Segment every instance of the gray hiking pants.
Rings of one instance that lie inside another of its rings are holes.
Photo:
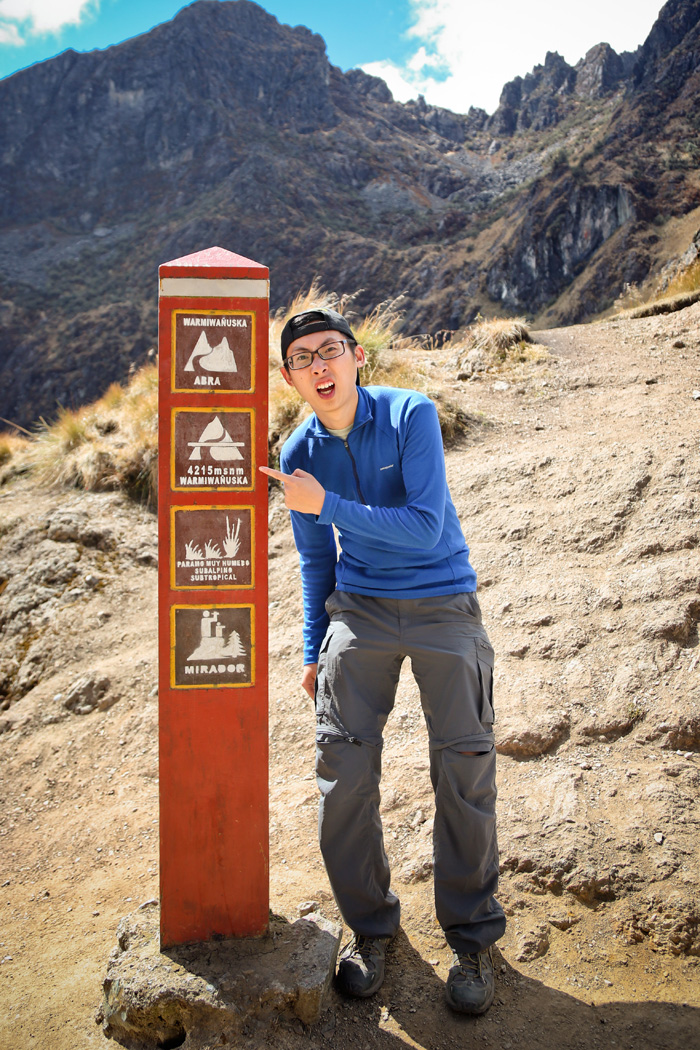
[[[317,741],[317,780],[321,794],[319,822],[320,845],[333,891],[346,924],[356,933],[368,936],[394,936],[400,923],[400,903],[392,891],[379,811],[383,729],[393,706],[401,664],[408,655],[419,689],[429,737],[431,774],[436,808],[433,837],[436,914],[451,947],[461,953],[484,950],[502,936],[506,918],[495,897],[498,875],[495,805],[496,800],[492,692],[493,651],[482,623],[477,597],[471,593],[415,599],[377,598],[335,591],[325,604],[331,621],[321,648],[316,683]]]

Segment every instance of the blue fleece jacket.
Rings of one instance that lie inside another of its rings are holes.
[[[441,433],[436,408],[429,398],[415,391],[373,386],[358,388],[358,404],[353,426],[346,440],[330,434],[314,414],[302,423],[284,444],[280,461],[283,472],[291,473],[298,467],[312,474],[327,491],[320,515],[291,512],[293,532],[300,559],[304,612],[304,663],[315,663],[328,623],[324,602],[335,588],[348,592],[382,597],[409,598],[475,591],[477,579],[447,485]],[[338,558],[333,526],[337,529],[340,551]]]

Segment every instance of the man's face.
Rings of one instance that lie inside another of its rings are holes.
[[[357,388],[356,383],[357,367],[362,367],[366,360],[361,345],[354,346],[347,340],[343,355],[325,361],[315,354],[310,365],[302,369],[288,369],[283,366],[281,371],[286,383],[293,386],[314,411],[324,425],[333,429],[341,429],[353,422],[357,403]],[[338,331],[322,331],[300,337],[288,346],[287,360],[296,352],[317,350],[330,343],[348,339]]]

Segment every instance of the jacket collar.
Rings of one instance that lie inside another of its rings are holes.
[[[370,395],[366,389],[362,387],[358,387],[358,403],[351,433],[368,421],[372,419],[372,400]],[[311,437],[328,437],[332,436],[314,413],[309,419],[309,428],[308,432]]]

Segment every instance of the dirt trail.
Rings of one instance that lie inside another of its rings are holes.
[[[454,1017],[443,1004],[443,983],[451,958],[433,914],[430,865],[432,816],[426,738],[415,685],[405,669],[387,735],[383,803],[387,847],[403,909],[403,931],[391,951],[387,982],[371,1002],[347,1002],[332,992],[320,1023],[307,1031],[294,1024],[250,1031],[248,1046],[393,1049],[409,1045],[434,1050],[474,1041],[485,1047],[684,1049],[700,1044],[700,673],[697,624],[700,617],[700,399],[700,305],[667,317],[584,326],[541,333],[553,357],[518,378],[490,375],[454,385],[453,398],[489,421],[447,454],[451,489],[477,568],[484,619],[496,649],[502,897],[509,916],[508,932],[499,945],[497,1003],[483,1019]],[[0,688],[22,696],[0,712],[0,839],[1,845],[0,1050],[80,1050],[105,1043],[93,1017],[119,917],[158,893],[157,721],[155,521],[150,515],[115,495],[38,494],[21,480],[0,493]],[[301,901],[316,899],[327,917],[337,916],[316,846],[317,793],[313,777],[313,715],[299,685],[301,611],[297,562],[283,506],[271,498],[271,906],[293,918]]]

